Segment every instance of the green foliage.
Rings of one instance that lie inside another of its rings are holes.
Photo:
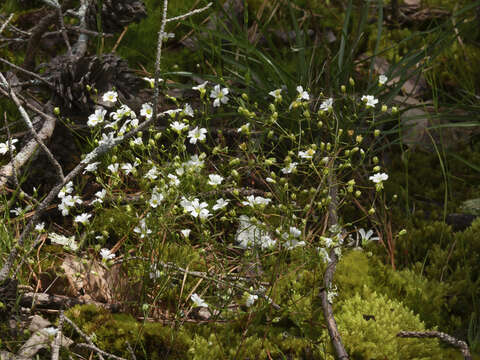
[[[136,353],[137,358],[142,359],[146,359],[185,358],[188,348],[189,338],[181,329],[177,329],[158,323],[139,323],[134,318],[129,315],[111,314],[105,310],[92,305],[84,305],[80,306],[76,306],[66,312],[66,315],[70,318],[87,334],[94,337],[96,346],[123,357],[130,357],[126,343],[128,341]],[[73,329],[67,325],[67,331],[74,334]]]
[[[390,359],[394,360],[417,359],[451,359],[451,353],[447,357],[447,352],[440,347],[438,341],[434,340],[402,339],[395,336],[400,331],[425,331],[425,326],[413,312],[397,301],[371,291],[368,287],[364,287],[362,292],[338,304],[336,319],[342,339],[352,359]]]

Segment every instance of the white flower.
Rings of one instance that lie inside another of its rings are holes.
[[[89,127],[93,127],[103,122],[106,112],[107,111],[101,108],[97,108],[99,109],[96,109],[94,114],[91,114],[88,118],[87,124]]]
[[[191,295],[191,300],[194,302],[195,306],[200,307],[208,307],[208,305],[203,299],[202,300],[198,294],[195,293]]]
[[[122,163],[121,169],[124,171],[125,175],[129,175],[131,173],[135,171],[135,165],[130,163],[124,163],[123,165]]]
[[[75,237],[74,236],[68,237],[58,234],[54,233],[49,233],[48,237],[52,242],[53,243],[67,247],[74,251],[78,250],[78,244],[74,241]]]
[[[377,173],[373,175],[369,177],[370,178],[368,179],[377,184],[383,182],[381,181],[385,181],[388,179],[388,175],[385,173]]]
[[[112,132],[111,132],[107,134],[103,133],[102,135],[102,139],[99,141],[99,145],[108,145],[112,144],[114,139],[115,139],[115,134]]]
[[[217,174],[210,174],[208,184],[214,186],[220,185],[224,179],[223,177]]]
[[[115,258],[117,256],[108,249],[104,248],[103,247],[100,251],[100,255],[104,261],[110,260]]]
[[[284,245],[287,250],[291,250],[295,248],[300,246],[304,246],[306,245],[305,241],[297,241],[293,239],[286,241]]]
[[[192,155],[188,162],[187,160],[187,162],[186,165],[189,170],[194,171],[195,171],[202,168],[204,165],[204,161],[196,154],[194,155]]]
[[[270,96],[274,97],[275,101],[280,101],[282,98],[281,93],[282,89],[275,89],[277,90],[270,91],[269,94]]]
[[[185,229],[181,230],[182,235],[186,238],[189,238],[190,232],[191,234],[191,229]]]
[[[198,140],[199,141],[202,141],[206,139],[205,133],[206,135],[207,131],[205,128],[200,128],[199,130],[198,126],[191,130],[190,130],[188,134],[188,138],[190,138],[190,143],[192,144],[196,144]]]
[[[117,174],[119,169],[119,165],[121,164],[117,163],[112,163],[114,164],[110,164],[107,168],[112,174]]]
[[[45,227],[45,223],[44,222],[36,224],[35,229],[35,231],[41,232],[43,231]]]
[[[368,230],[367,232],[362,228],[361,228],[357,231],[355,243],[354,244],[356,247],[360,245],[365,246],[368,242],[373,241],[378,241],[380,237],[372,237],[373,233],[374,234],[373,230]],[[352,242],[351,245],[353,245]]]
[[[271,201],[271,199],[265,198],[264,198],[260,196],[255,197],[254,195],[251,195],[247,197],[247,201],[242,201],[242,205],[253,207],[256,205],[268,205]]]
[[[299,163],[293,162],[292,162],[285,167],[281,169],[281,172],[284,174],[289,174],[296,170],[297,164]]]
[[[170,126],[173,130],[179,133],[183,131],[186,128],[188,128],[188,125],[184,123],[178,121],[174,121]]]
[[[292,237],[297,238],[301,236],[302,232],[302,231],[295,227],[290,227],[289,231],[290,231],[291,236],[294,236]]]
[[[200,91],[205,90],[206,84],[207,86],[208,81],[205,81],[205,82],[199,85],[192,87],[193,91],[194,90]]]
[[[155,78],[143,77],[143,80],[147,81],[152,89],[154,88]],[[159,78],[158,79],[158,83],[163,82],[163,79]]]
[[[301,158],[308,159],[312,159],[316,151],[310,148],[306,151],[299,151],[298,156]]]
[[[251,307],[255,302],[257,299],[258,301],[258,295],[250,294],[249,294],[246,300],[246,305],[247,307]]]
[[[378,81],[380,85],[384,85],[388,80],[388,77],[383,74],[381,76],[380,74]]]
[[[77,223],[83,223],[81,224],[85,225],[89,223],[89,219],[92,215],[87,213],[83,213],[79,215],[78,215],[74,218],[74,222]]]
[[[8,141],[4,142],[6,143],[0,143],[0,154],[4,155],[5,154],[8,152],[9,152],[9,148]],[[17,140],[19,139],[13,139],[10,141],[11,145],[12,151],[15,151],[15,146],[12,144],[14,144],[19,141]]]
[[[184,105],[183,113],[187,116],[192,117],[194,116],[194,112],[192,107],[188,103]]]
[[[173,186],[177,186],[180,185],[180,181],[176,175],[172,174],[168,174],[167,176],[170,180],[170,184]]]
[[[239,218],[239,225],[235,237],[235,241],[238,246],[243,249],[251,248],[256,246],[260,246],[262,250],[268,249],[272,247],[276,244],[276,241],[272,239],[268,233],[257,226],[250,221],[249,217],[245,215],[241,215]]]
[[[299,85],[296,89],[298,93],[297,98],[298,101],[303,100],[304,100],[308,101],[310,98],[308,92],[303,90],[303,87]]]
[[[102,190],[95,193],[96,199],[93,200],[91,204],[94,205],[96,203],[103,203],[103,200],[106,194],[106,190],[104,189],[102,189]]]
[[[58,194],[58,198],[63,198],[67,195],[71,193],[72,193],[73,189],[73,185],[72,181],[69,181],[68,183],[64,185]]]
[[[87,172],[94,172],[96,171],[98,166],[101,163],[99,162],[92,162],[94,163],[89,163],[85,168],[83,172],[85,174]]]
[[[148,119],[150,119],[152,117],[153,113],[153,109],[151,105],[147,103],[144,103],[142,106],[140,113],[140,115],[145,117]]]
[[[176,114],[182,112],[182,109],[180,108],[176,108],[178,109],[172,109],[162,112],[162,114],[166,114],[171,116],[172,117]]]
[[[154,190],[152,193],[151,199],[150,199],[149,203],[152,208],[155,208],[160,205],[164,198],[163,194],[159,192],[158,191],[155,187]]]
[[[157,179],[158,175],[158,171],[156,166],[155,165],[143,176],[148,179],[153,180]]]
[[[135,233],[139,234],[141,239],[142,239],[152,233],[152,231],[146,227],[145,219],[141,219],[139,225],[140,226],[135,227],[134,230]]]
[[[241,127],[237,129],[237,132],[240,133],[248,133],[249,127],[250,127],[250,123],[248,123],[241,126]]]
[[[118,93],[115,91],[107,91],[103,96],[103,101],[106,102],[114,103],[116,102],[118,97]]]
[[[133,142],[134,145],[139,146],[143,145],[143,141],[141,137],[138,137],[134,139]]]
[[[217,199],[216,203],[212,208],[214,211],[222,209],[228,205],[229,201],[222,198],[218,198],[220,199]]]
[[[67,195],[66,196],[62,198],[62,202],[58,206],[58,207],[62,212],[62,216],[67,216],[69,212],[70,208],[72,208],[75,204],[79,204],[83,203],[79,196],[75,196]]]
[[[378,99],[374,98],[374,96],[372,95],[363,95],[361,99],[364,103],[365,102],[367,108],[374,107],[378,103]]]
[[[190,202],[184,207],[186,211],[190,213],[191,216],[196,217],[194,218],[200,217],[200,219],[204,219],[211,215],[208,209],[208,204],[205,202],[200,202],[196,197],[194,200]]]
[[[229,88],[221,88],[221,86],[220,85],[216,85],[210,94],[210,98],[214,98],[213,106],[216,107],[220,106],[221,102],[223,105],[227,103],[229,99],[227,96],[229,92]]]
[[[330,98],[322,102],[321,107],[320,105],[320,110],[324,111],[328,111],[332,110],[333,104],[333,98]]]

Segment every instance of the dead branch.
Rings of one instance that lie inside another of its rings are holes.
[[[14,15],[13,13],[12,13],[2,26],[0,28],[0,34],[2,34],[4,30],[9,23],[12,19]]]
[[[75,323],[66,316],[64,314],[64,320],[73,327],[75,331],[85,339],[89,345],[94,346],[95,346],[90,336],[86,335]],[[100,359],[103,360],[105,360],[104,359],[101,353],[98,353]]]
[[[350,359],[341,340],[341,338],[333,313],[332,305],[328,299],[328,290],[331,288],[338,258],[334,248],[332,249],[329,254],[330,259],[323,277],[323,284],[319,295],[321,299],[324,316],[327,323],[327,327],[336,355],[338,359]],[[329,228],[338,225],[338,198],[336,178],[333,172],[333,163],[331,163],[329,167],[329,174],[327,180],[329,188],[329,194],[331,198],[328,208],[328,222]]]
[[[447,344],[460,350],[465,360],[473,360],[467,343],[443,332],[435,331],[418,332],[414,331],[400,331],[397,335],[397,337],[406,338],[437,338],[443,342]]]
[[[35,130],[28,114],[23,107],[20,102],[15,93],[1,72],[0,74],[0,80],[7,89],[10,97],[14,102],[18,109],[29,131],[33,136],[35,140],[41,148],[45,153],[57,172],[57,176],[59,177],[59,181],[63,181],[64,177],[63,171],[60,165],[53,155],[44,143]],[[55,119],[54,119],[53,123],[55,126]]]

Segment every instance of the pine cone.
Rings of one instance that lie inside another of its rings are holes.
[[[124,28],[126,26],[132,23],[137,23],[147,16],[145,5],[141,0],[103,0],[102,6],[101,23],[101,31],[107,33],[112,33],[121,32]],[[99,30],[97,22],[97,5],[94,3],[89,6],[86,16],[88,28],[94,31],[98,31]]]

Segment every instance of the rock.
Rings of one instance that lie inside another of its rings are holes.
[[[462,231],[466,230],[477,217],[476,215],[469,214],[453,213],[452,214],[448,214],[446,218],[446,223],[451,226],[453,231],[457,232],[458,231]]]

